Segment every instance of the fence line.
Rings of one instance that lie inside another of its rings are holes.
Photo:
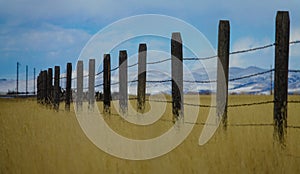
[[[269,70],[261,72],[243,76],[230,79],[227,81],[231,81],[230,82],[239,80],[243,79],[257,76],[273,72],[276,70],[274,68]],[[229,54],[234,54],[243,53],[251,51],[254,51],[267,48],[271,46],[270,45],[274,46],[276,44],[271,44],[263,46],[262,46],[249,49],[232,52]],[[183,82],[190,83],[204,83],[202,84],[209,83],[215,83],[218,81],[216,80],[183,80]],[[167,80],[149,80],[145,82],[152,83],[159,83],[170,82],[173,80],[169,79],[165,79]],[[183,60],[192,60],[207,59],[214,57],[215,58],[218,56],[211,56],[213,57],[200,58],[183,58]],[[149,62],[146,64],[155,64],[160,63],[171,60],[169,57],[168,59],[161,60],[161,61]],[[300,73],[300,70],[296,70],[292,69],[293,70],[288,70],[288,72],[293,73]],[[135,63],[127,66],[128,68],[133,67],[138,65],[138,63]],[[291,41],[290,44],[299,44],[300,42],[300,41],[296,40],[297,41]],[[67,77],[66,75],[62,75],[61,74],[60,79],[67,79]],[[99,72],[94,76],[98,76],[104,72],[103,70]],[[119,66],[112,69],[111,68],[111,72],[116,70],[119,69]],[[137,80],[131,80],[133,81],[128,81],[128,83],[131,83],[139,81]],[[95,87],[99,87],[103,85],[103,83],[96,85],[95,86]],[[110,85],[116,85],[120,83],[118,82],[115,82]],[[77,79],[77,77],[74,77],[71,79],[72,81]],[[82,76],[87,79],[88,75],[87,75]],[[88,89],[88,87],[83,88],[86,89]],[[77,89],[73,87],[72,89]],[[54,75],[53,78],[54,80]],[[61,88],[64,89],[66,88]]]
[[[270,73],[275,71],[274,67],[273,69],[268,70],[261,72],[256,73],[243,76],[234,78],[227,80],[230,82],[235,81],[252,77],[259,76],[265,74]],[[215,83],[218,81],[216,80],[183,80],[183,82],[190,83],[201,83],[205,84],[206,83]],[[165,79],[167,80],[148,80],[145,82],[152,83],[159,83],[170,82],[173,80],[169,79]],[[300,70],[288,70],[288,72],[293,73],[300,73]],[[133,81],[128,81],[128,83],[131,83],[139,81],[137,80],[131,80]],[[97,87],[104,85],[103,84],[103,83],[96,85],[94,86]],[[118,82],[114,82],[116,83],[112,83],[111,85],[116,85],[120,83]],[[71,79],[74,80],[77,78],[75,77]],[[75,89],[77,88],[73,88],[71,89]],[[100,72],[103,73],[103,71]],[[67,78],[65,77],[64,77],[62,78]]]
[[[264,49],[275,46],[277,44],[273,43],[272,44],[264,45],[265,46],[260,46],[248,49],[241,50],[235,51],[228,53],[231,55],[244,53],[251,52]],[[186,61],[193,60],[207,60],[215,58],[219,58],[218,57],[216,54],[215,56],[201,57],[195,57],[183,58],[183,60],[188,60]],[[157,64],[162,63],[167,61],[171,61],[171,58],[167,58],[159,61],[147,62],[148,65],[153,64]],[[290,41],[291,46],[293,44],[300,44],[300,40]],[[131,65],[128,65],[128,68],[133,67],[138,65],[138,63],[135,63]],[[114,71],[118,69],[120,67],[116,67],[111,70],[112,71]],[[104,72],[102,71],[96,74],[98,75],[102,73]]]
[[[273,43],[272,44],[264,45],[265,46],[260,46],[248,49],[241,50],[235,51],[228,53],[231,55],[238,54],[242,53],[251,52],[264,49],[275,46],[277,44]],[[214,58],[218,58],[218,56],[216,55],[214,56],[205,57],[199,58],[183,58],[183,60],[188,60],[186,61],[193,60],[206,60]],[[158,61],[149,62],[145,63],[149,65],[152,64],[157,64],[172,60],[170,59],[172,58],[168,58]],[[290,41],[290,45],[296,44],[300,44],[300,40]],[[126,66],[129,68],[133,67],[138,65],[138,63],[135,63],[131,65]],[[111,69],[110,71],[112,72],[117,70],[118,68],[119,70],[119,66],[116,67]],[[104,72],[103,70],[99,72],[94,76],[98,76]],[[59,78],[61,79],[65,79],[67,78],[66,75],[63,75]],[[300,72],[300,70],[289,70],[289,72]],[[207,83],[216,82],[215,80],[213,81],[205,81],[202,83]],[[76,77],[73,77],[72,80],[76,80]],[[83,77],[88,77],[88,75],[84,75]],[[231,81],[234,81],[232,78]],[[273,69],[272,69],[273,71],[275,70]],[[265,72],[268,73],[268,71]],[[188,82],[190,81],[185,81]],[[271,71],[270,69],[269,71]],[[253,76],[255,76],[254,74]],[[247,78],[246,76],[245,78]],[[201,84],[201,81],[200,82]]]
[[[228,53],[231,55],[238,54],[242,53],[251,52],[264,49],[275,46],[277,44],[275,43],[271,43],[273,44],[263,45],[265,46],[260,46],[248,49],[241,50],[235,51]],[[183,58],[183,60],[207,60],[215,58],[219,58],[218,57],[216,54],[215,56],[211,56],[199,58]],[[157,64],[172,60],[170,59],[172,58],[167,58],[159,61],[149,62],[145,63],[149,65],[152,64]],[[289,42],[290,45],[296,44],[300,44],[300,40],[297,40]],[[129,68],[133,67],[138,65],[138,63],[135,63],[131,65],[126,66]],[[110,71],[112,72],[117,70],[118,68],[119,70],[119,66],[116,67],[111,69]],[[65,79],[67,78],[66,75],[61,75],[60,79]],[[98,76],[104,72],[103,69],[102,71],[99,72],[94,76]],[[289,70],[289,72],[300,72],[300,70]],[[204,81],[203,83],[212,83],[210,82]],[[76,77],[73,77],[72,80],[76,80]],[[88,75],[84,75],[83,77],[88,77]],[[233,80],[231,79],[231,81],[235,81]],[[213,81],[211,82],[215,82],[217,81]],[[273,69],[272,69],[273,71],[275,70]],[[188,82],[190,81],[185,81]],[[267,71],[266,73],[268,73]],[[247,78],[246,76],[245,78]],[[201,81],[200,82],[201,84]]]
[[[300,103],[300,101],[287,101],[288,83],[288,73],[299,73],[300,70],[288,70],[289,52],[289,46],[292,44],[300,44],[298,40],[289,42],[289,16],[288,12],[278,11],[276,18],[276,30],[275,43],[243,50],[234,51],[230,52],[230,26],[229,21],[219,21],[218,54],[214,56],[205,57],[183,58],[183,45],[180,33],[176,32],[172,33],[171,44],[171,58],[167,58],[162,60],[147,63],[147,47],[144,43],[139,45],[138,62],[122,68],[119,60],[119,66],[111,68],[110,54],[105,54],[103,62],[104,66],[102,71],[95,73],[95,59],[89,60],[89,74],[81,77],[75,77],[81,79],[88,77],[88,93],[89,107],[94,102],[95,92],[95,87],[103,86],[103,101],[105,112],[110,114],[111,86],[119,84],[119,93],[120,87],[132,82],[138,82],[137,93],[137,109],[143,113],[146,100],[150,102],[163,102],[172,103],[173,121],[183,116],[183,105],[199,107],[215,107],[217,116],[222,117],[223,125],[227,127],[227,108],[250,106],[270,104],[274,103],[274,124],[279,137],[282,141],[284,134],[283,129],[287,127],[287,103]],[[239,80],[261,75],[268,73],[275,71],[274,80],[274,100],[258,102],[228,105],[228,83]],[[275,46],[275,68],[265,71],[233,78],[229,79],[229,55],[241,54],[269,48]],[[194,83],[217,83],[217,95],[216,106],[203,105],[183,102],[183,82]],[[183,61],[196,60],[207,60],[217,58],[217,80],[204,80],[200,81],[183,80]],[[146,87],[146,83],[164,83],[167,82],[172,82],[172,101],[149,100],[145,98]],[[160,64],[167,61],[171,61],[171,68],[172,78],[163,80],[146,80],[146,65]],[[70,102],[71,85],[70,84],[72,73],[68,70],[67,76],[60,76],[59,67],[55,67],[54,88],[55,97],[54,104],[59,106],[59,96],[62,88],[59,84],[61,79],[69,79],[65,82],[66,87],[64,99],[66,100],[66,104]],[[118,82],[111,83],[111,72],[118,70],[122,72],[127,72],[127,69],[138,65],[138,80],[131,81],[120,79],[120,72]],[[53,86],[44,82],[47,80],[47,70],[41,72],[38,78],[38,100],[47,102],[47,98],[52,97],[47,87]],[[103,82],[95,86],[95,78],[103,73]],[[127,55],[126,50],[123,50],[123,58],[127,59]],[[225,75],[225,79],[221,79],[221,75]]]

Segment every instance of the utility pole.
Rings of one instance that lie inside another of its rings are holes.
[[[17,62],[17,75],[16,88],[16,93],[18,96],[19,90],[19,68],[20,64],[21,63]]]

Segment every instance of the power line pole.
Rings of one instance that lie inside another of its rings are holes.
[[[26,96],[28,93],[28,65],[26,65]]]

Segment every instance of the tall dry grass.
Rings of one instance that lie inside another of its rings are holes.
[[[62,110],[58,112],[37,104],[35,100],[13,99],[0,99],[0,173],[127,173],[300,173],[300,128],[287,128],[286,148],[281,148],[273,139],[273,126],[239,126],[240,124],[273,123],[273,104],[234,108],[228,108],[228,127],[226,132],[220,127],[209,142],[202,146],[198,146],[198,138],[203,128],[202,124],[196,124],[191,133],[183,143],[169,153],[155,159],[140,161],[133,161],[116,158],[100,150],[88,139],[79,126],[74,111],[68,112]],[[139,126],[128,123],[116,115],[112,115],[105,119],[112,129],[126,137],[138,139],[147,139],[161,134],[172,126],[171,117],[171,108],[170,103],[167,108],[167,112],[163,115],[161,120],[150,126]],[[229,96],[229,104],[247,103],[272,100],[272,96]],[[300,125],[300,104],[288,104],[288,125]],[[201,108],[199,114],[197,122],[205,122],[209,108]],[[200,100],[202,104],[210,104],[210,96],[201,96]],[[300,100],[300,96],[289,96],[289,100]],[[99,108],[102,109],[102,103],[98,103]],[[61,109],[65,106],[61,103]],[[114,108],[111,113],[115,113]]]

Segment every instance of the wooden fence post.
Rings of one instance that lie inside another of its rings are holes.
[[[82,109],[83,95],[83,61],[81,60],[77,62],[77,88],[76,101],[77,109]]]
[[[275,69],[274,92],[274,118],[275,132],[280,142],[284,142],[284,133],[286,129],[287,125],[287,105],[288,83],[288,74],[289,52],[289,42],[290,26],[289,13],[286,11],[278,11],[276,18],[276,27],[275,44],[276,42],[275,51]]]
[[[145,96],[146,90],[146,70],[147,48],[146,44],[142,43],[144,44],[139,44],[138,62],[138,80],[137,97],[137,110],[143,113],[145,108]]]
[[[61,91],[60,90],[60,68],[59,66],[55,66],[55,70],[54,83],[54,109],[58,111],[59,110],[60,96]]]
[[[229,63],[230,31],[230,24],[228,20],[222,20],[219,22],[218,41],[218,53],[217,74],[217,88],[216,105],[217,103],[216,112],[218,118],[222,118],[222,122],[225,129],[227,126],[227,116],[228,94],[228,75]]]
[[[104,54],[103,67],[104,72],[103,77],[103,96],[104,98],[103,103],[104,113],[110,113],[110,109],[111,91],[111,69],[110,54]]]
[[[40,103],[41,103],[41,92],[40,94],[41,90],[41,81],[40,83],[41,79],[41,72],[40,72],[37,78],[37,102]]]
[[[51,106],[53,103],[53,98],[52,91],[53,81],[52,83],[53,79],[53,73],[52,68],[48,68],[47,81],[47,104],[49,104]]]
[[[43,94],[42,98],[43,102],[41,103],[46,104],[47,102],[47,95],[48,97],[47,90],[47,70],[43,70],[45,71],[42,71],[42,96]]]
[[[123,50],[119,52],[119,83],[120,81],[119,88],[119,102],[120,112],[124,114],[125,113],[127,113],[128,105],[128,81],[128,74],[127,65],[128,67],[127,58],[127,51],[125,50]]]
[[[171,46],[171,59],[172,79],[172,104],[173,120],[175,121],[183,117],[183,89],[183,66],[182,62],[183,58],[182,43],[181,34],[178,32],[174,32],[176,33],[172,33]]]
[[[89,108],[92,109],[94,108],[95,96],[95,59],[89,59],[89,77],[88,75],[89,83],[89,87],[88,87],[89,89],[88,94],[89,98],[88,102],[89,100]]]
[[[65,106],[65,110],[70,111],[70,105],[72,92],[71,89],[72,73],[72,65],[71,63],[67,63],[67,70],[66,85],[66,91]]]
[[[40,79],[39,77],[40,81],[39,83],[41,84],[39,84],[40,88],[39,91],[40,89],[39,94],[40,92],[40,97],[39,100],[40,98],[40,102],[42,105],[43,95],[43,85],[42,87],[43,83],[43,78],[42,71],[40,71]]]

